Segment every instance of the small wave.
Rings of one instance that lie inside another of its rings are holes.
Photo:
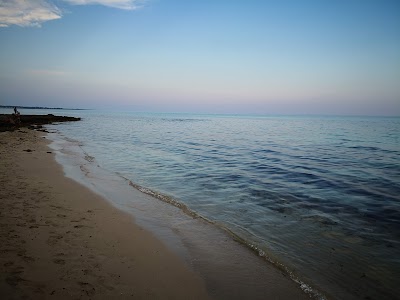
[[[254,253],[259,256],[285,274],[300,287],[303,291],[313,299],[322,300],[326,300],[326,297],[320,292],[309,284],[306,283],[297,275],[286,266],[270,255],[264,250],[240,236],[224,225],[211,220],[197,213],[184,204],[175,199],[174,198],[142,186],[133,182],[119,173],[115,173],[122,178],[132,187],[143,193],[151,196],[155,198],[178,208],[191,217],[204,220],[204,221],[221,229],[227,233],[235,241],[251,250]]]
[[[368,146],[349,146],[348,149],[352,149],[364,151],[369,152],[381,152],[391,154],[399,154],[399,152],[398,151],[390,150],[378,147]]]
[[[251,250],[256,254],[271,264],[286,275],[288,275],[291,280],[298,284],[303,291],[313,299],[322,300],[328,299],[320,292],[309,284],[306,283],[302,280],[292,271],[285,265],[280,262],[276,259],[273,259],[272,256],[267,254],[267,252],[256,245],[247,241],[232,231],[228,228],[222,225],[218,226],[226,231],[235,241],[247,247]]]
[[[130,186],[138,190],[143,193],[151,196],[166,203],[170,204],[180,209],[187,214],[193,217],[194,218],[200,218],[210,223],[214,223],[213,222],[198,214],[194,211],[189,208],[184,204],[178,201],[171,197],[152,190],[148,188],[139,185],[133,182],[119,173],[117,173],[117,175],[126,180]]]

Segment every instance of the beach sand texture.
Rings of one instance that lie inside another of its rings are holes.
[[[132,216],[117,209],[103,198],[82,185],[64,176],[62,168],[55,160],[45,133],[26,129],[0,133],[0,269],[0,299],[7,299],[142,299],[305,299],[309,298],[299,287],[286,276],[247,250],[243,258],[226,265],[226,261],[207,264],[195,271],[177,254],[168,248],[151,233],[136,224]],[[248,260],[260,262],[252,269],[236,269]],[[200,258],[208,261],[208,253],[199,248]],[[236,242],[224,239],[229,245]],[[226,253],[222,247],[218,253]]]
[[[41,133],[23,129],[19,131],[0,133],[0,269],[0,299],[64,299],[92,298],[97,299],[123,298],[144,299],[208,299],[203,281],[151,234],[134,224],[132,217],[116,209],[94,193],[64,176],[61,167],[56,163],[44,137]]]

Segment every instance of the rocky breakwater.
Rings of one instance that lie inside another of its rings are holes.
[[[78,121],[82,118],[63,116],[57,116],[52,114],[42,115],[32,115],[0,114],[0,131],[11,131],[23,127],[27,127],[33,129],[39,129],[43,126],[41,125],[63,122]]]

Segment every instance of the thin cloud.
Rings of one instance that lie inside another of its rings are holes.
[[[60,19],[62,16],[61,11],[54,5],[50,3],[43,0],[36,0],[32,1],[26,0],[6,0],[0,2],[0,27],[7,27],[11,25],[16,25],[24,27],[31,27],[33,26],[40,27],[41,23],[52,20]]]
[[[66,2],[73,5],[101,5],[115,8],[127,10],[131,10],[138,9],[141,5],[139,4],[143,2],[144,1],[132,0],[63,0]]]
[[[59,19],[62,17],[62,11],[54,4],[48,0],[0,0],[0,27],[8,27],[12,25],[15,25],[23,27],[40,27],[43,22]],[[146,0],[62,0],[71,5],[99,5],[126,10],[134,10],[140,8]]]

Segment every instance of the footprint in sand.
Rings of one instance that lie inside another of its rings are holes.
[[[93,272],[89,271],[91,270],[86,269],[82,270],[82,271],[84,275],[87,275]]]
[[[64,237],[61,235],[52,235],[54,236],[50,236],[47,241],[47,244],[53,246],[56,244],[57,244],[58,240],[62,239]]]
[[[5,263],[4,262],[4,267],[8,267],[14,265],[14,262],[10,261]]]
[[[17,286],[20,282],[25,281],[27,280],[25,280],[18,275],[12,275],[8,277],[7,276],[6,281],[7,283],[12,286]]]
[[[65,265],[65,260],[61,259],[55,259],[52,261],[56,264],[63,265]]]
[[[36,260],[32,257],[28,256],[23,256],[23,260],[27,262],[33,262]]]
[[[90,283],[86,282],[84,282],[78,281],[77,283],[81,286],[82,290],[82,292],[86,293],[87,296],[93,296],[95,293],[95,289]]]

